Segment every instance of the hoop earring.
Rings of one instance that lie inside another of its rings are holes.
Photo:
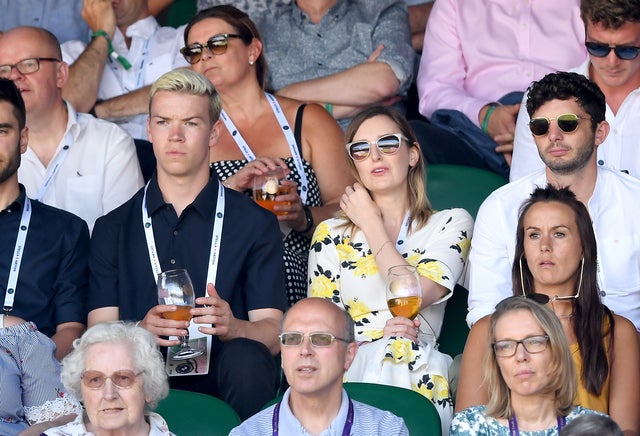
[[[584,256],[581,260],[581,266],[579,280],[578,287],[578,291],[575,297],[576,301],[577,300],[580,294],[582,285],[583,278],[584,262]]]
[[[521,282],[521,286],[522,292],[523,297],[526,297],[526,295],[524,287],[524,280],[523,275],[522,260],[524,255],[521,255],[520,259],[519,257],[519,270]]]

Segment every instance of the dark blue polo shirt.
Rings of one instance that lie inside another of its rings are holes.
[[[248,320],[248,311],[265,308],[286,309],[283,249],[278,222],[274,214],[260,207],[241,193],[226,188],[225,195],[225,211],[216,284],[217,293],[229,304],[235,318]],[[135,321],[143,319],[149,309],[158,304],[156,284],[150,263],[142,219],[143,188],[124,204],[97,221],[92,234],[89,262],[90,280],[88,311],[104,307],[119,306],[120,319]],[[193,281],[196,297],[206,295],[206,281],[219,181],[213,176],[194,201],[186,207],[179,218],[172,205],[164,202],[154,173],[147,190],[147,208],[152,220],[155,240],[162,271],[179,268],[187,269]]]
[[[84,220],[68,212],[31,200],[32,213],[17,283],[13,310],[9,313],[35,323],[41,332],[50,337],[54,334],[58,325],[67,322],[78,322],[86,324],[85,300],[88,286],[87,260],[89,249],[89,234],[87,225]],[[26,194],[23,186],[20,186],[21,193],[18,198],[0,213],[0,311],[4,301],[10,268]]]

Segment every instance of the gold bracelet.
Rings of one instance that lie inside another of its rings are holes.
[[[392,242],[388,240],[386,241],[385,241],[377,251],[374,256],[374,260],[377,257],[382,250],[388,243],[392,243]]]

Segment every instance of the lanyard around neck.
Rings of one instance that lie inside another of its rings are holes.
[[[225,203],[225,194],[223,185],[218,180],[218,195],[214,219],[207,277],[207,283],[211,283],[215,285],[217,276],[222,231],[224,219]],[[152,220],[148,213],[146,202],[149,183],[144,188],[144,194],[142,204],[142,219],[150,262],[156,283],[159,275],[162,271],[159,260],[153,230],[153,225]]]
[[[70,149],[74,141],[70,130],[66,132],[66,133],[63,139],[63,144],[64,144],[54,160],[48,167],[44,182],[34,198],[36,200],[41,200],[52,183],[69,152]]]
[[[296,142],[294,134],[276,98],[272,94],[264,92],[278,121],[288,143],[295,166],[299,174],[301,183],[300,196],[302,203],[305,205],[308,193],[308,180],[305,172],[301,155]],[[220,116],[231,136],[247,161],[251,161],[257,159],[250,147],[226,112],[223,109]]]
[[[130,92],[142,88],[144,84],[144,75],[147,64],[147,58],[149,53],[149,49],[152,37],[155,35],[155,31],[149,38],[145,40],[140,58],[140,60],[136,77],[136,83],[135,88],[131,89],[126,86],[123,79],[120,74],[120,70],[118,66],[118,62],[111,58],[109,58],[109,64],[114,73],[115,77],[119,81],[122,88],[125,92]],[[123,68],[123,75],[127,70],[127,68]],[[127,36],[123,34],[123,39]]]
[[[349,397],[349,406],[346,420],[342,432],[342,436],[350,436],[354,418],[354,409],[352,400]],[[273,412],[272,423],[272,436],[278,436],[279,432],[279,416],[281,401],[276,404]]]
[[[410,211],[407,211],[401,227],[399,232],[397,241],[396,242],[396,249],[400,252],[403,245],[406,241],[407,236],[409,228],[410,220]]]
[[[517,436],[519,435],[519,431],[516,416],[514,415],[509,418],[509,422],[510,436]],[[558,416],[557,418],[558,434],[559,434],[566,424],[566,418],[563,416]]]
[[[29,198],[25,194],[25,200],[21,218],[16,242],[14,248],[13,255],[11,262],[7,286],[4,302],[3,309],[6,312],[10,312],[13,308],[13,306],[19,273],[24,251],[32,210]]]

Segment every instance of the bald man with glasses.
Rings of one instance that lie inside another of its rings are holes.
[[[251,417],[240,426],[231,431],[230,436],[266,434],[300,434],[409,435],[408,430],[402,419],[392,414],[350,399],[342,385],[343,375],[352,363],[358,348],[354,336],[354,323],[350,315],[330,301],[323,298],[307,298],[296,303],[287,313],[282,322],[280,338],[282,367],[290,387],[285,393],[281,401]]]

